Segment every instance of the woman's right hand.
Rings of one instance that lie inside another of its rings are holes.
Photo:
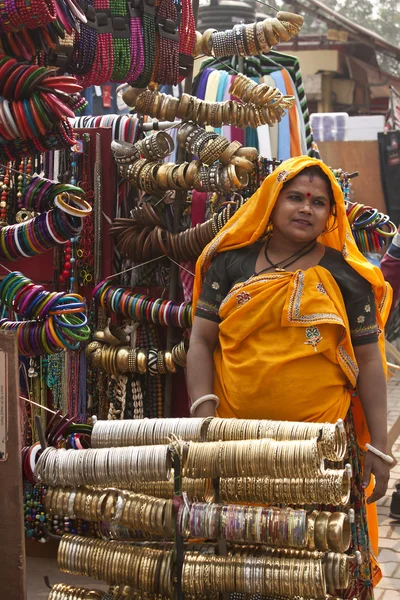
[[[386,493],[390,476],[391,465],[375,454],[369,451],[366,454],[364,461],[363,488],[367,488],[370,482],[371,474],[375,476],[375,486],[372,494],[367,499],[367,503],[371,504],[383,497]]]

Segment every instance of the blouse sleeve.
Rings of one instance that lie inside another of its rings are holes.
[[[376,321],[376,303],[371,284],[351,268],[352,273],[346,281],[346,286],[342,291],[349,321],[352,344],[354,346],[377,342],[380,332],[379,326]]]
[[[222,301],[228,293],[231,287],[228,275],[226,262],[227,258],[227,252],[222,252],[214,258],[206,274],[196,308],[195,315],[205,319],[220,323],[219,310]]]

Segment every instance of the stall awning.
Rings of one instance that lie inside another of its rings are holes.
[[[400,78],[384,72],[359,59],[347,56],[346,58],[350,76],[353,80],[362,85],[368,87],[371,99],[380,98],[384,97],[385,98],[389,97],[389,86],[392,86],[400,90]]]

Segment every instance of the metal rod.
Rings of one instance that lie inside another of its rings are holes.
[[[40,416],[39,415],[35,415],[35,424],[42,450],[44,450],[47,448],[47,444]]]
[[[178,532],[178,525],[175,528],[175,555],[177,579],[176,592],[176,600],[182,600],[183,597],[182,592],[182,573],[184,558],[184,543],[182,535]],[[180,459],[178,452],[173,452],[174,478],[174,495],[182,502],[182,477]],[[175,503],[172,510],[176,511]]]

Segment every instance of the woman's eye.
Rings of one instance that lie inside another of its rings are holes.
[[[296,195],[292,195],[291,194],[290,199],[296,200],[300,200],[301,199],[300,196]]]
[[[315,200],[314,202],[315,204],[320,206],[324,206],[324,202],[320,200]]]

